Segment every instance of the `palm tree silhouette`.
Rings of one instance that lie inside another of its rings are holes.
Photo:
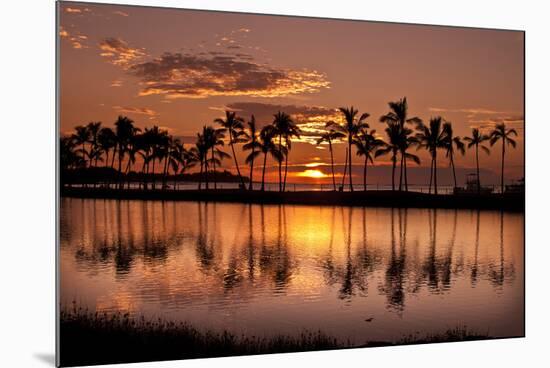
[[[504,167],[505,149],[506,145],[511,145],[514,149],[516,146],[516,141],[510,137],[518,135],[515,129],[507,129],[504,123],[496,125],[495,129],[491,132],[490,137],[490,145],[492,146],[501,139],[502,141],[502,145],[501,168],[501,193],[504,193]]]
[[[74,140],[75,145],[79,145],[82,147],[75,152],[80,154],[84,161],[84,167],[88,166],[87,165],[86,157],[89,156],[89,152],[86,149],[86,145],[90,139],[90,132],[87,126],[75,126],[75,132],[72,136],[73,142]]]
[[[257,128],[254,115],[253,114],[248,122],[249,133],[245,133],[246,142],[243,146],[243,150],[247,151],[249,150],[251,151],[245,159],[245,163],[250,165],[249,190],[253,190],[253,179],[254,161],[261,153],[260,149],[261,145],[259,141]]]
[[[279,152],[284,152],[285,160],[285,169],[284,178],[282,178],[282,159],[280,160],[279,165],[279,191],[285,191],[287,174],[288,170],[288,157],[291,147],[291,140],[293,136],[299,138],[301,132],[299,128],[295,125],[293,121],[289,115],[283,112],[279,111],[274,117],[273,125],[279,138]],[[282,141],[283,137],[285,141],[285,146],[286,150],[283,150]]]
[[[375,137],[375,130],[369,131],[365,129],[361,129],[358,133],[356,139],[354,140],[354,144],[356,147],[358,157],[359,156],[364,156],[365,160],[364,162],[363,179],[363,183],[364,191],[368,190],[367,189],[367,169],[368,161],[373,162],[373,158],[377,149],[385,143],[383,141]]]
[[[201,190],[202,188],[202,184],[203,178],[205,181],[206,189],[208,189],[208,162],[207,158],[209,150],[205,142],[204,134],[197,133],[197,139],[194,147],[191,148],[190,152],[197,161],[200,162],[200,167],[198,189]],[[203,133],[205,129],[203,126]]]
[[[398,101],[393,102],[391,101],[387,103],[391,111],[380,117],[379,121],[385,123],[398,124],[403,129],[407,123],[420,123],[421,119],[417,117],[408,118],[408,106],[406,97],[404,97]],[[411,145],[402,144],[400,148],[401,153],[400,172],[400,191],[401,189],[401,183],[404,175],[405,190],[408,191],[407,164],[407,159],[406,150]],[[405,139],[402,143],[407,143]],[[406,133],[405,129],[403,132]]]
[[[260,150],[264,155],[262,177],[261,191],[265,191],[265,176],[267,156],[269,154],[276,160],[280,163],[283,157],[283,151],[282,153],[274,142],[274,139],[277,133],[274,127],[269,125],[262,128],[259,135]]]
[[[431,159],[429,193],[431,193],[432,179],[434,184],[434,191],[436,195],[438,194],[437,179],[437,150],[441,148],[445,148],[445,133],[442,127],[442,118],[439,116],[430,118],[429,127],[422,123],[417,123],[417,129],[420,131],[415,135],[418,142],[418,148],[424,148],[430,153]]]
[[[443,127],[444,139],[443,137],[444,147],[446,151],[446,155],[449,159],[452,170],[454,183],[454,187],[457,188],[457,182],[455,168],[454,160],[455,148],[463,155],[465,154],[465,145],[459,136],[455,136],[453,132],[452,123],[450,122],[444,122]]]
[[[92,161],[94,164],[93,166],[97,166],[98,159],[100,158],[101,152],[98,142],[98,135],[101,128],[101,122],[89,122],[86,127],[89,133],[90,151],[89,150],[90,167],[92,167]]]
[[[411,136],[412,130],[399,124],[388,121],[386,124],[385,132],[389,140],[382,144],[382,148],[378,149],[375,153],[375,157],[388,154],[391,154],[392,168],[392,191],[395,191],[395,172],[398,154],[401,153],[405,158],[410,159],[417,164],[421,164],[419,157],[406,151],[405,146],[410,146],[416,143],[414,137]]]
[[[155,124],[150,131],[151,146],[152,152],[151,151],[152,171],[152,188],[156,190],[156,175],[155,164],[158,159],[159,165],[161,164],[166,152],[166,148],[168,144],[168,132],[159,128]]]
[[[223,128],[222,132],[227,130],[229,137],[229,142],[237,171],[239,178],[241,182],[242,188],[245,188],[245,184],[238,165],[237,158],[235,153],[234,144],[243,142],[243,136],[244,132],[243,119],[239,117],[237,117],[235,112],[225,111],[226,116],[225,119],[219,118],[215,119],[214,122],[220,124]]]
[[[332,141],[346,137],[343,133],[334,129],[335,122],[331,121],[326,123],[325,128],[329,130],[323,133],[319,139],[317,139],[317,145],[318,145],[324,142],[327,142],[329,146],[329,150],[331,159],[331,166],[333,185],[334,191],[336,191],[336,184],[335,180],[334,163],[333,152]]]
[[[101,152],[105,153],[105,160],[104,165],[106,168],[109,164],[109,154],[111,150],[116,146],[116,136],[114,132],[111,128],[107,127],[103,127],[99,132],[97,137],[97,141],[99,148]],[[114,157],[114,152],[113,155]],[[112,168],[112,163],[111,166]]]
[[[491,151],[487,147],[483,145],[483,142],[489,139],[488,135],[481,134],[478,128],[472,128],[472,137],[463,137],[464,141],[468,142],[467,146],[468,148],[475,147],[476,165],[477,185],[478,193],[479,195],[481,187],[480,183],[479,162],[479,148],[481,148],[485,153],[489,155]]]
[[[118,177],[119,187],[121,187],[122,162],[126,153],[127,149],[130,139],[134,136],[136,132],[136,128],[134,126],[134,121],[127,117],[123,116],[119,116],[115,124],[115,131],[117,144],[118,158]]]
[[[209,161],[212,165],[213,178],[214,182],[214,189],[217,189],[217,180],[216,165],[221,166],[221,160],[231,157],[226,153],[217,147],[219,146],[223,146],[225,137],[224,133],[225,129],[216,129],[210,126],[203,127],[203,134],[205,142],[207,148],[210,152],[210,157]]]
[[[341,132],[347,137],[348,145],[347,159],[348,163],[350,192],[351,190],[353,193],[352,172],[351,147],[356,136],[361,128],[368,129],[369,126],[364,120],[371,115],[368,113],[363,113],[357,119],[356,117],[359,111],[351,106],[350,108],[342,107],[339,108],[339,111],[343,114],[346,122],[342,125],[333,122],[329,123],[329,127],[333,128],[337,131]]]

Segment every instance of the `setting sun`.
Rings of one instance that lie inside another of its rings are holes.
[[[303,177],[316,178],[324,178],[328,176],[326,174],[319,170],[313,169],[309,169],[307,170],[306,170],[297,174],[297,176]]]

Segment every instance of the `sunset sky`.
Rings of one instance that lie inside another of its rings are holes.
[[[181,139],[189,148],[202,125],[209,125],[228,108],[248,120],[253,113],[260,126],[270,123],[278,109],[289,113],[305,133],[293,146],[290,155],[289,182],[317,181],[329,183],[330,157],[327,146],[313,143],[327,120],[342,120],[336,109],[341,106],[353,106],[371,115],[367,122],[383,137],[384,126],[378,118],[388,111],[387,103],[406,96],[409,103],[409,114],[428,121],[431,116],[439,115],[452,122],[456,134],[468,135],[472,127],[479,127],[487,131],[501,121],[519,132],[517,149],[507,151],[505,174],[509,180],[523,177],[524,73],[524,34],[519,32],[288,17],[63,2],[59,8],[60,64],[60,100],[61,134],[69,134],[75,126],[98,120],[111,127],[119,114],[133,119],[138,127],[158,125]],[[481,166],[488,181],[497,183],[500,172],[500,141],[489,156],[480,154]],[[376,159],[369,183],[388,183],[390,162],[387,156]],[[420,150],[421,168],[411,170],[411,183],[427,184],[430,161],[426,152]],[[460,177],[475,167],[473,150],[456,159]],[[442,184],[452,182],[443,150],[438,156]],[[337,144],[335,150],[336,171],[343,172],[345,145]],[[354,155],[354,175],[360,180],[363,160]],[[238,159],[243,168],[245,154],[238,148]],[[225,160],[224,167],[234,171],[233,160]],[[274,170],[270,167],[267,180],[275,180]]]

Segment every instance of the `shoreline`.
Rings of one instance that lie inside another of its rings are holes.
[[[501,210],[519,212],[524,212],[525,197],[523,193],[487,194],[483,195],[473,194],[432,194],[413,192],[385,191],[356,191],[352,192],[312,191],[281,192],[273,191],[253,191],[233,189],[186,190],[160,189],[153,190],[133,189],[85,188],[63,187],[60,191],[61,197],[101,199],[195,201],[240,203],[263,204],[285,204],[302,205],[380,207],[407,208],[477,209],[482,210]]]

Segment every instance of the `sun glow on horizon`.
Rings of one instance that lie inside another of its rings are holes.
[[[309,169],[307,170],[306,170],[297,174],[297,176],[301,177],[316,178],[324,178],[328,177],[328,175],[319,170],[313,169]]]

